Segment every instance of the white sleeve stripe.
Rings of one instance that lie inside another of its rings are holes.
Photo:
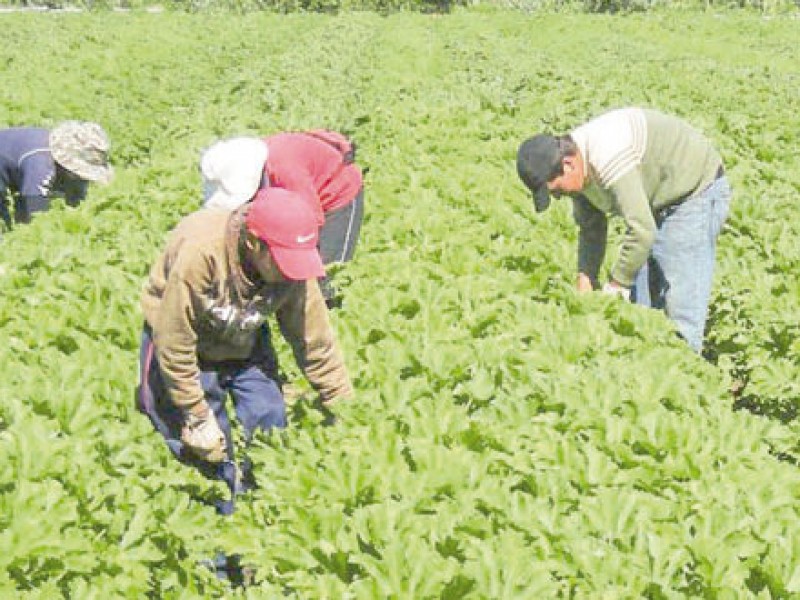
[[[600,185],[608,187],[643,162],[647,141],[647,124],[642,110],[634,108],[612,110],[576,130],[577,137],[585,139],[583,143],[588,151],[590,162],[595,170]]]
[[[17,164],[17,168],[21,167],[23,161],[32,156],[39,153],[50,152],[49,148],[39,148],[28,151],[19,157]]]
[[[646,139],[647,135],[646,128],[646,122],[642,119],[632,119],[633,146],[638,155],[639,161],[643,159],[646,146]]]
[[[602,171],[597,172],[603,186],[609,186],[632,169],[636,167],[639,162],[637,153],[633,147],[626,149],[618,154],[604,165]]]

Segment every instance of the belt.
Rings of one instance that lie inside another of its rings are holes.
[[[660,223],[665,218],[674,213],[683,202],[691,198],[696,194],[701,192],[695,192],[695,194],[690,194],[679,199],[679,200],[668,206],[663,208],[655,213],[656,220]],[[724,166],[720,164],[715,174],[714,181],[718,180],[725,176],[725,171]],[[705,191],[711,184],[702,190]]]

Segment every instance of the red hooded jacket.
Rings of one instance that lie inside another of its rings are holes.
[[[353,201],[363,185],[362,171],[346,155],[352,148],[345,138],[334,132],[314,131],[281,133],[265,138],[268,150],[265,172],[271,186],[277,186],[300,194],[308,199],[316,213],[320,226],[324,223],[326,213],[345,206]],[[337,144],[340,139],[344,144]]]

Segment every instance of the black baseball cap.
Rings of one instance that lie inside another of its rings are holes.
[[[519,177],[532,193],[535,208],[538,213],[547,209],[550,204],[550,196],[547,186],[548,181],[561,172],[561,157],[557,138],[548,134],[539,134],[524,141],[519,148],[517,158],[517,169]]]

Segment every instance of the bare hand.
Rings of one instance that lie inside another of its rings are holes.
[[[593,284],[591,278],[587,274],[583,273],[579,273],[577,277],[576,284],[577,291],[580,293],[584,293],[593,291]]]

